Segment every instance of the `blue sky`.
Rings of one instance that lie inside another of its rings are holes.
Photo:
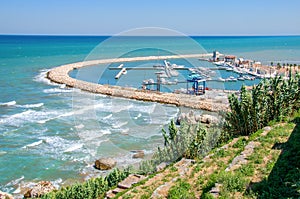
[[[178,1],[174,0],[1,0],[0,9],[0,34],[31,34],[102,35],[113,35],[129,29],[143,27],[160,27],[172,29],[188,35],[300,35],[300,0],[193,0]]]

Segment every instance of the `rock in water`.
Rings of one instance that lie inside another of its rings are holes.
[[[95,161],[95,168],[101,170],[109,170],[116,166],[116,161],[114,159],[110,158],[102,158],[100,159]]]
[[[24,198],[38,198],[54,190],[55,190],[55,188],[52,184],[51,182],[47,181],[42,181],[38,183],[33,187],[34,188],[28,190],[24,195]]]
[[[134,158],[144,158],[145,155],[143,150],[139,150],[135,152],[135,154],[131,157]]]
[[[13,199],[13,196],[10,194],[0,191],[0,199]]]

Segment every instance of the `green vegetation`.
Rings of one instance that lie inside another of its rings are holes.
[[[272,145],[274,149],[280,149],[281,153],[279,155],[277,159],[267,164],[266,169],[269,174],[267,178],[265,178],[260,182],[252,184],[251,189],[248,190],[248,194],[253,193],[258,196],[258,198],[300,198],[300,134],[300,117],[296,117],[294,121],[296,123],[296,127],[293,130],[287,142],[281,143],[276,142]],[[275,142],[276,138],[284,136],[283,131],[285,134],[287,129],[280,127],[271,132],[270,137],[272,137]]]
[[[145,185],[146,180],[134,186],[129,193],[119,193],[125,198],[145,198],[149,198],[157,187],[172,180],[176,177],[178,181],[172,181],[172,185],[168,191],[168,198],[213,198],[209,190],[218,185],[219,193],[219,198],[300,198],[300,129],[299,124],[300,120],[299,105],[299,97],[300,75],[296,74],[293,78],[290,73],[289,81],[279,77],[262,81],[250,91],[242,88],[239,96],[233,95],[229,96],[231,112],[225,113],[223,129],[217,128],[206,128],[200,124],[188,124],[183,122],[178,128],[172,120],[167,130],[163,129],[164,147],[159,147],[151,159],[142,161],[138,172],[142,174],[150,174],[148,180],[155,176],[156,165],[166,162],[171,164],[163,178],[159,182],[155,182],[150,185]],[[129,170],[120,171],[116,169],[107,176],[89,180],[82,184],[76,184],[70,187],[62,188],[58,191],[52,192],[42,197],[51,199],[78,198],[103,198],[106,191],[116,186],[118,182],[129,176]],[[250,141],[257,143],[253,149],[254,151],[246,158],[246,162],[229,171],[224,171],[235,157],[243,151]],[[198,160],[191,167],[190,172],[186,177],[180,178],[174,163],[184,157]],[[262,128],[271,124],[272,130],[266,133]],[[210,151],[212,152],[205,161],[200,159]],[[212,150],[214,147],[227,143],[226,147],[219,148]],[[293,121],[289,121],[289,117],[295,113]],[[281,121],[289,122],[277,125]]]
[[[168,199],[182,199],[182,198],[186,199],[190,199],[195,198],[195,196],[193,192],[191,190],[191,185],[189,183],[185,182],[180,179],[178,179],[175,186],[174,186],[169,190]]]
[[[83,198],[87,199],[104,198],[104,194],[111,188],[117,185],[117,183],[124,179],[128,176],[130,172],[129,169],[124,169],[126,170],[122,171],[118,169],[115,169],[105,177],[101,177],[93,179],[88,180],[85,182],[81,184],[78,183],[69,187],[64,187],[57,191],[54,191],[42,196],[42,199],[83,199]]]
[[[229,99],[231,111],[226,113],[224,126],[225,134],[232,136],[249,135],[264,127],[272,120],[281,121],[295,111],[299,109],[299,94],[300,96],[299,88],[300,74],[293,76],[290,74],[289,80],[284,80],[282,77],[278,76],[272,79],[264,79],[249,92],[244,86],[241,88],[240,97],[233,94],[229,96]]]
[[[152,173],[156,171],[156,165],[157,165],[163,162],[167,162],[171,163],[179,160],[184,157],[194,159],[201,157],[214,148],[218,140],[220,134],[220,130],[216,128],[212,128],[208,130],[201,124],[189,124],[182,122],[181,126],[178,128],[172,120],[167,130],[162,130],[163,135],[164,139],[164,148],[158,147],[157,151],[153,156],[151,160],[142,161],[139,168],[141,174],[147,174]]]

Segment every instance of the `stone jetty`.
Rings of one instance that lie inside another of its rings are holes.
[[[190,107],[191,108],[212,111],[228,110],[228,103],[221,102],[218,98],[217,100],[211,97],[207,97],[183,94],[158,92],[143,90],[132,88],[108,85],[103,85],[84,81],[75,79],[70,77],[69,74],[70,71],[84,67],[96,65],[100,64],[113,63],[119,63],[136,61],[155,60],[173,59],[192,58],[197,58],[211,56],[211,54],[192,54],[188,55],[180,55],[158,56],[137,57],[127,58],[104,59],[98,60],[86,61],[68,64],[59,66],[50,70],[47,74],[47,78],[56,83],[63,84],[69,87],[72,87],[80,89],[84,91],[112,96],[145,101],[156,102],[166,104],[172,104],[178,106]]]

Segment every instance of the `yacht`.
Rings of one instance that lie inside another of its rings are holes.
[[[231,76],[225,80],[230,81],[237,81],[237,78],[235,78],[232,76]]]
[[[243,81],[246,79],[242,76],[241,76],[237,78],[238,79],[236,80]]]
[[[219,81],[224,82],[227,81],[223,78],[219,77],[218,80]]]

